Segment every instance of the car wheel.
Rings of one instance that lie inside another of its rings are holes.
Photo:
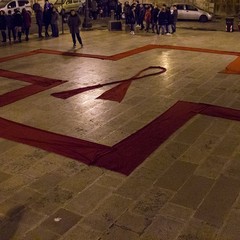
[[[206,15],[202,15],[201,17],[200,15],[199,21],[202,22],[207,22],[208,20],[207,16]]]

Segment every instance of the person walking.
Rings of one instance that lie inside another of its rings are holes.
[[[24,8],[22,10],[23,26],[23,30],[25,34],[25,40],[28,41],[29,39],[29,33],[31,25],[31,17],[29,12]]]
[[[71,10],[70,13],[70,15],[68,19],[68,24],[69,28],[72,38],[73,43],[73,47],[76,47],[76,36],[78,41],[81,46],[82,47],[83,47],[82,38],[81,40],[80,33],[80,29],[81,21],[79,16],[76,12],[75,10]]]
[[[6,18],[5,13],[2,9],[0,12],[0,29],[2,37],[2,42],[5,43],[6,41]]]

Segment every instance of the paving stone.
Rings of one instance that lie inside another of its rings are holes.
[[[235,210],[230,213],[228,220],[226,224],[223,228],[223,229],[219,235],[219,239],[237,240],[239,239],[240,233],[240,228],[238,227],[240,220],[240,212],[239,210]]]
[[[22,239],[23,240],[34,240],[32,239],[37,240],[55,240],[59,239],[60,235],[54,233],[45,228],[41,227],[38,227],[28,232]]]
[[[42,194],[41,194],[34,190],[30,188],[26,187],[19,191],[7,200],[10,200],[18,203],[19,204],[31,205],[32,204],[38,200],[38,199],[42,197]]]
[[[231,127],[232,123],[233,122],[225,119],[218,118],[214,118],[212,123],[208,129],[207,132],[208,134],[220,136],[220,137],[228,132],[228,131]]]
[[[236,149],[239,145],[240,137],[230,135],[226,135],[222,141],[218,144],[212,152],[212,154],[217,155],[224,157],[231,157]]]
[[[156,185],[160,187],[175,191],[178,190],[193,173],[195,169],[198,166],[195,164],[189,163],[181,161],[176,161],[164,174],[164,175],[159,178],[155,184]]]
[[[88,169],[83,169],[79,172],[73,176],[69,179],[67,179],[60,184],[61,187],[70,191],[78,193],[79,192],[80,192],[93,182],[103,174],[102,170],[99,168],[86,168]]]
[[[54,189],[43,196],[42,196],[33,204],[29,206],[36,211],[40,212],[44,214],[49,215],[51,214],[63,205],[64,205],[73,198],[73,193],[69,191],[62,189],[59,187],[55,187]]]
[[[217,229],[208,224],[197,219],[194,218],[190,220],[188,224],[187,224],[179,235],[177,239],[178,240],[215,240],[216,238],[217,233]]]
[[[180,160],[194,163],[199,164],[201,164],[202,161],[210,155],[213,149],[219,141],[219,137],[212,135],[206,134],[202,134],[187,150],[179,159]]]
[[[102,204],[98,206],[98,208],[94,210],[94,212],[83,218],[82,222],[90,227],[95,229],[98,231],[106,231],[109,226],[110,226],[128,209],[129,205],[133,202],[129,199],[117,195],[113,195],[108,198]]]
[[[208,128],[212,120],[206,117],[202,117],[202,116],[200,117],[195,117],[193,122],[192,122],[183,127],[185,128],[176,136],[174,140],[180,142],[186,143],[187,144],[191,144],[195,141],[196,141],[199,136]]]
[[[160,209],[159,214],[163,216],[168,217],[175,219],[180,222],[185,222],[189,220],[192,216],[194,214],[194,210],[192,209],[187,208],[170,202],[168,202]]]
[[[114,226],[109,229],[110,230],[99,239],[104,240],[110,240],[114,239],[123,240],[129,239],[127,240],[139,240],[139,236],[138,234],[127,229],[122,228],[114,225]]]
[[[113,188],[114,189],[118,188],[120,184],[124,181],[125,177],[125,176],[118,174],[105,174],[103,175],[98,179],[97,184],[98,184],[105,187],[109,188]]]
[[[127,198],[136,199],[145,192],[146,192],[153,183],[153,180],[148,178],[146,179],[141,176],[136,176],[138,177],[130,177],[126,179],[123,183],[115,192],[115,193]],[[133,188],[134,190],[134,191],[132,190]]]
[[[237,154],[236,157],[230,158],[229,162],[228,163],[223,172],[224,176],[230,177],[240,180],[240,163],[239,158],[240,160],[240,154]]]
[[[213,187],[212,189],[199,208],[194,216],[212,225],[217,227],[221,227],[225,219],[237,197],[239,193],[240,187],[240,181],[222,176],[221,176]]]
[[[1,202],[12,196],[18,191],[22,188],[23,188],[28,185],[31,180],[30,178],[24,175],[20,175],[16,174],[17,175],[14,175],[10,178],[9,178],[3,182],[0,183],[0,193],[1,191],[0,198],[0,202]]]
[[[172,192],[155,186],[155,187],[152,188],[143,195],[141,197],[139,200],[137,200],[133,207],[131,211],[134,213],[142,215],[148,218],[153,218],[159,211],[164,205],[172,195]]]
[[[46,193],[46,191],[48,191],[52,188],[53,188],[58,184],[65,178],[58,173],[52,172],[44,175],[37,180],[33,182],[30,186],[30,188],[32,188],[42,193]]]
[[[207,178],[199,176],[192,176],[182,187],[174,196],[171,200],[171,202],[184,206],[189,208],[196,209],[203,200],[208,192],[209,192],[211,188],[215,181],[208,178]]]
[[[112,193],[107,188],[99,186],[95,184],[96,185],[92,185],[88,188],[80,193],[71,201],[67,204],[65,208],[69,210],[77,213],[80,215],[86,215],[93,211],[100,204]]]
[[[127,211],[122,215],[120,217],[116,222],[115,226],[116,225],[123,228],[128,229],[132,231],[140,234],[151,224],[152,220],[144,216],[131,213],[132,212]]]
[[[229,158],[224,158],[220,156],[217,156],[211,155],[205,159],[197,169],[196,168],[195,174],[198,175],[209,178],[217,179],[220,175],[222,172],[225,165],[226,164],[230,161]]]
[[[140,239],[143,240],[172,240],[176,239],[176,238],[183,227],[183,223],[178,222],[169,218],[164,217],[162,216],[158,216],[150,226],[145,230],[144,234],[141,235]]]
[[[79,223],[71,229],[65,234],[61,237],[61,240],[71,240],[75,239],[80,240],[99,240],[102,233],[100,232],[98,232],[91,228],[84,226],[84,224],[80,223]]]
[[[46,228],[47,229],[56,234],[58,234],[60,235],[65,233],[66,232],[80,221],[81,217],[81,216],[78,215],[62,208],[63,209],[60,209],[48,218],[43,222],[41,223],[40,227]]]

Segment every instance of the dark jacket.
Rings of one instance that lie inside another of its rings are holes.
[[[158,15],[158,24],[161,25],[166,25],[168,22],[167,17],[167,13],[163,11],[160,11]]]
[[[25,9],[22,10],[23,24],[23,28],[25,28],[26,29],[31,27],[31,17],[29,13],[30,12],[25,11],[27,10]]]
[[[71,13],[68,19],[68,24],[70,31],[71,34],[78,33],[79,33],[80,30],[79,30],[81,23],[81,21],[79,16],[76,12],[74,15],[71,15]]]
[[[0,15],[0,30],[6,30],[6,16],[4,15]]]
[[[13,16],[14,20],[14,26],[21,27],[23,26],[23,18],[20,12],[21,11],[16,11],[18,12],[15,12]]]
[[[6,15],[6,22],[7,28],[12,29],[14,26],[14,20],[13,15]]]

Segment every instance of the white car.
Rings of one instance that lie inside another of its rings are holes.
[[[23,8],[25,8],[28,12],[32,13],[32,10],[30,2],[27,0],[10,0],[12,1],[7,0],[3,0],[1,1],[0,2],[0,11],[2,10],[6,13],[4,14],[8,14],[9,9],[13,15],[15,9],[18,9],[21,13]]]
[[[182,3],[175,3],[175,4],[178,10],[178,19],[181,20],[197,20],[201,22],[206,22],[212,20],[212,16],[213,17],[211,13],[205,11],[194,5]]]

